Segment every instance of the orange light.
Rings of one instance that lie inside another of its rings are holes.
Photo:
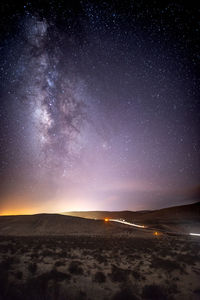
[[[157,236],[160,234],[156,231],[155,233],[154,231],[154,235]]]
[[[104,221],[107,222],[110,220],[107,218],[105,218]]]

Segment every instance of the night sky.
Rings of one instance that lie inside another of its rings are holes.
[[[182,1],[69,1],[8,1],[2,0],[0,6],[0,186],[0,214],[48,212],[59,212],[71,210],[137,210],[152,209],[194,202],[199,199],[200,167],[200,76],[199,62],[200,48],[200,9],[190,1],[185,7]]]

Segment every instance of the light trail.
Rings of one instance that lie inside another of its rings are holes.
[[[196,233],[191,233],[188,235],[196,236],[200,236],[200,234]]]
[[[132,223],[128,222],[115,219],[109,219],[109,221],[116,222],[124,224],[135,227],[141,228],[145,228],[145,226],[143,225],[139,225]]]
[[[112,221],[110,222],[115,222],[127,225],[134,227],[141,228],[147,228],[147,227],[143,225],[140,225],[133,223],[128,222],[124,220],[113,219],[105,218],[104,221],[107,222]],[[163,231],[163,233],[170,234],[174,234],[181,235],[179,234],[183,235],[184,234],[183,233],[173,232]],[[192,236],[199,236],[200,238],[200,234],[198,233],[188,233]],[[153,234],[156,236],[160,235],[160,232],[156,231]],[[152,231],[154,229],[152,228],[148,228],[148,229]],[[186,232],[184,235],[189,235]]]

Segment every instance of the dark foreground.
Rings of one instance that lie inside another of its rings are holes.
[[[0,237],[0,299],[35,299],[113,299],[192,299],[200,299],[200,238],[161,236],[148,238],[140,237],[93,237],[81,236],[55,237],[5,237]]]

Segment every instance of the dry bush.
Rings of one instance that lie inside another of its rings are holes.
[[[131,289],[127,287],[128,288],[124,288],[118,292],[113,296],[112,300],[136,300],[138,299],[133,293]]]
[[[155,269],[162,269],[167,272],[172,272],[176,270],[183,271],[183,269],[181,265],[176,261],[169,260],[160,258],[160,257],[154,255],[153,257],[152,255],[151,267]]]
[[[30,273],[35,274],[37,270],[37,264],[35,263],[31,263],[28,265],[28,269]]]
[[[129,270],[125,270],[117,267],[118,266],[113,265],[112,267],[112,271],[109,275],[112,281],[115,282],[123,282],[127,280],[128,276],[130,273],[130,271]]]
[[[72,261],[69,266],[69,270],[71,274],[80,275],[84,274],[83,273],[83,270],[81,266],[79,265],[82,264],[80,261]]]
[[[104,283],[106,281],[106,277],[103,272],[99,271],[97,272],[96,273],[94,277],[94,281],[100,283]]]
[[[153,284],[152,285],[148,285],[144,287],[142,295],[142,299],[155,300],[167,300],[169,299],[164,288],[160,286]]]

